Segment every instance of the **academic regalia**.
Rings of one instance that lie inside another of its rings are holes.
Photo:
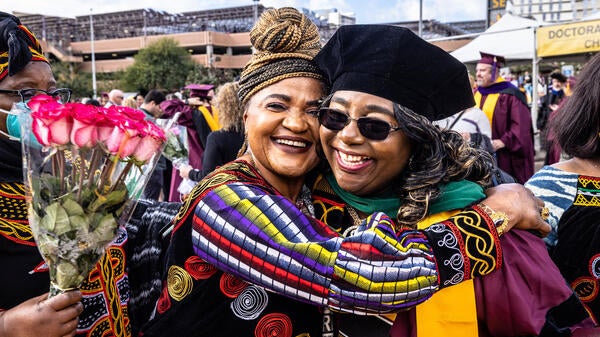
[[[499,139],[504,143],[505,147],[496,151],[498,166],[511,175],[520,183],[524,183],[534,174],[534,153],[533,130],[531,114],[526,102],[524,94],[516,87],[499,76],[493,84],[487,87],[479,87],[475,95],[477,106],[485,112],[491,120],[492,134],[492,140]],[[482,59],[478,62],[493,65],[492,78],[495,78],[495,70],[504,61],[502,57],[481,53]],[[496,93],[497,97],[496,105],[491,101],[485,104],[490,96],[496,101]]]
[[[532,121],[529,109],[518,97],[511,93],[500,93],[493,116],[492,123],[492,139],[500,139],[505,145],[505,147],[496,151],[498,166],[505,171],[515,177],[518,182],[523,183],[529,179],[534,173],[534,155],[532,125]],[[484,105],[487,95],[482,95],[482,103],[480,107]]]
[[[194,114],[200,113],[198,110],[186,104],[183,101],[176,99],[164,101],[160,106],[164,113],[163,117],[171,117],[177,112],[182,112],[177,122],[178,124],[186,127],[187,132],[188,148],[189,164],[195,168],[202,168],[202,157],[204,150],[200,137],[193,119]],[[170,192],[168,197],[168,201],[176,202],[181,200],[180,195],[177,189],[182,180],[177,169],[173,168],[170,187]]]

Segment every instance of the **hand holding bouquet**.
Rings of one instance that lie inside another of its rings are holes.
[[[21,119],[23,152],[25,161],[24,171],[25,183],[28,189],[27,199],[30,225],[39,249],[49,268],[51,281],[50,296],[79,287],[104,252],[105,248],[115,237],[119,223],[127,220],[133,205],[129,199],[143,188],[165,138],[164,132],[151,122],[144,120],[145,115],[141,112],[130,108],[114,106],[107,109],[78,103],[60,104],[51,96],[40,95],[35,97],[28,103],[31,113],[21,113]],[[132,177],[137,180],[135,184],[124,182]]]
[[[180,170],[181,168],[189,166],[189,157],[187,135],[187,130],[185,126],[179,125],[174,125],[166,130],[166,142],[163,151],[163,156],[171,161],[175,169]],[[178,187],[177,191],[184,195],[189,193],[195,187],[196,183],[188,178],[184,178]]]
[[[169,127],[166,131],[166,140],[163,151],[163,156],[168,159],[172,162],[174,167],[178,168],[184,165],[189,165],[189,159],[187,139],[187,131],[185,127],[181,125],[174,125]]]

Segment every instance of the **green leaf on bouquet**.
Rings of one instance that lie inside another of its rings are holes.
[[[84,211],[82,207],[74,200],[68,198],[66,199],[65,199],[62,205],[65,210],[69,216],[83,215]]]
[[[95,193],[93,189],[88,188],[84,188],[82,191],[81,196],[81,205],[82,205],[85,210],[87,207],[92,201],[95,197]]]
[[[77,287],[83,282],[84,278],[81,274],[80,269],[75,265],[69,262],[65,261],[60,261],[56,267],[56,282],[58,286],[62,289],[67,289]]]
[[[47,230],[52,232],[57,235],[61,235],[70,231],[71,229],[70,223],[68,215],[66,211],[58,202],[54,202],[47,207],[46,210],[47,213],[42,220],[42,224]]]
[[[38,185],[41,199],[47,202],[54,201],[55,196],[60,195],[61,178],[48,174],[44,174],[38,179],[38,184],[33,184],[34,186]]]
[[[93,232],[94,237],[100,242],[105,242],[107,243],[113,240],[116,234],[116,229],[118,224],[113,215],[109,213],[103,216],[99,223],[97,227]]]
[[[86,216],[82,214],[83,215],[75,215],[69,216],[69,220],[70,222],[71,228],[81,232],[85,232],[89,231],[89,220]]]
[[[56,202],[48,206],[45,210],[46,214],[43,217],[40,222],[40,228],[42,231],[46,231],[53,232],[55,228],[56,224],[57,210],[59,206],[57,202]]]
[[[108,209],[113,206],[121,206],[121,204],[127,200],[127,188],[122,188],[111,192],[106,195],[101,195],[96,198],[87,208],[92,212],[97,212]]]
[[[54,263],[58,254],[59,239],[55,236],[48,233],[49,234],[40,234],[36,236],[36,243],[41,254],[46,260],[50,259],[49,263]]]

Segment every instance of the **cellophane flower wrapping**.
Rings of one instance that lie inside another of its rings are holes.
[[[27,104],[31,111],[19,111],[24,163],[24,177],[27,193],[29,222],[38,248],[49,269],[50,279],[50,296],[79,287],[102,256],[107,246],[115,239],[119,225],[126,223],[135,205],[135,197],[141,193],[156,162],[162,146],[166,138],[162,129],[146,120],[143,112],[129,108],[117,106],[106,108],[76,103],[61,104],[50,96],[40,95],[35,97]]]
[[[179,125],[173,125],[166,129],[166,140],[163,152],[163,156],[172,162],[174,168],[179,170],[181,167],[189,165],[189,149],[187,137],[187,130],[185,126]],[[177,189],[180,194],[188,194],[196,184],[195,182],[189,179],[183,179]]]

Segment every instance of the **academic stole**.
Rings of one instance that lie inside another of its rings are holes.
[[[475,294],[474,284],[472,278],[450,287],[444,288],[437,292],[428,300],[416,306],[417,337],[445,336],[446,337],[474,337],[478,336],[478,327]],[[454,211],[447,211],[432,215],[427,217],[418,223],[418,229],[424,229],[433,224],[441,222],[458,213],[460,211],[456,210]]]
[[[492,122],[494,111],[500,95],[499,93],[488,94],[482,108],[481,106],[482,94],[478,91],[474,93],[474,98],[476,102],[476,106],[480,108],[487,116],[491,126],[492,126]]]
[[[214,131],[220,129],[220,126],[218,120],[218,112],[216,108],[212,106],[212,113],[204,106],[199,106],[198,109],[202,114],[207,122],[208,125],[211,131]]]

